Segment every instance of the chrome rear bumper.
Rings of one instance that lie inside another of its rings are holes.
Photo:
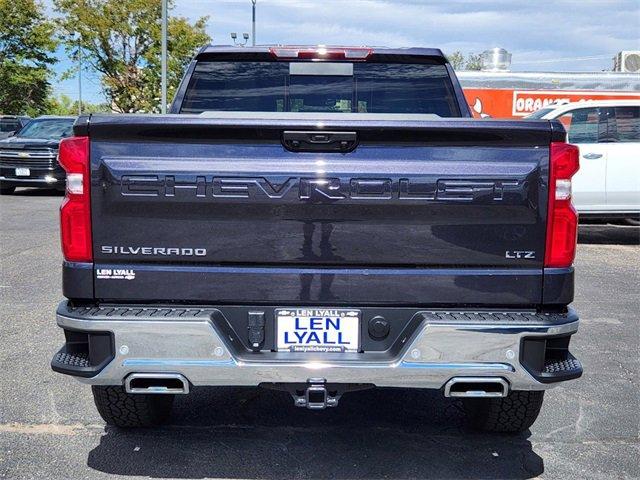
[[[227,338],[218,331],[211,319],[212,308],[167,308],[168,313],[161,315],[145,312],[145,307],[135,307],[136,315],[128,314],[134,307],[96,308],[58,310],[57,324],[67,331],[86,332],[111,332],[113,356],[94,376],[77,377],[82,382],[99,385],[122,385],[128,376],[135,373],[178,374],[184,376],[193,386],[255,386],[267,383],[291,383],[306,382],[311,378],[323,378],[328,383],[352,384],[361,383],[384,387],[441,388],[454,377],[498,377],[507,381],[511,390],[541,390],[549,388],[564,378],[548,381],[535,378],[521,362],[523,339],[559,338],[569,336],[577,331],[579,320],[573,309],[564,314],[507,313],[485,312],[472,314],[482,321],[470,322],[450,319],[459,316],[438,312],[422,312],[424,320],[394,358],[366,354],[331,354],[309,356],[279,352],[237,354]],[[74,375],[72,369],[58,368],[52,363],[55,370]]]

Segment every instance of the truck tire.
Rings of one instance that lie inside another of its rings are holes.
[[[477,429],[488,432],[515,433],[525,431],[534,423],[538,416],[543,402],[544,391],[513,391],[505,398],[477,399],[470,398],[464,400],[465,409],[472,426]]]
[[[126,393],[122,386],[92,386],[92,391],[98,412],[107,424],[125,428],[154,426],[163,423],[170,416],[174,395],[161,395],[133,394]]]

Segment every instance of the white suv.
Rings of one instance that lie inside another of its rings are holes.
[[[576,208],[581,215],[606,218],[622,217],[629,219],[631,223],[637,224],[640,213],[640,100],[603,100],[601,101],[585,101],[549,106],[541,109],[526,118],[533,119],[559,119],[568,131],[568,141],[578,146],[580,150],[580,170],[573,178],[573,197]]]

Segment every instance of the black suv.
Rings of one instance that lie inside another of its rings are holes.
[[[32,120],[15,135],[0,141],[0,194],[10,194],[18,187],[38,187],[64,189],[65,179],[65,173],[58,163],[58,146],[61,139],[70,136],[76,117],[65,117],[43,116]]]

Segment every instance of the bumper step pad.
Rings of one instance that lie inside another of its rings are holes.
[[[68,353],[63,351],[59,351],[53,358],[52,363],[62,366],[73,368],[85,368],[91,366],[88,353]]]
[[[570,358],[563,360],[549,360],[545,362],[545,366],[543,372],[546,374],[570,374],[578,371],[582,371],[582,366],[579,360],[569,354]]]
[[[103,369],[114,357],[113,335],[109,332],[84,332],[72,329],[64,329],[65,339],[65,343],[61,349],[55,354],[51,361],[51,368],[55,371],[60,373],[83,377],[93,377]]]
[[[521,363],[529,372],[534,378],[543,383],[552,383],[579,378],[583,372],[582,364],[569,351],[570,335],[556,335],[545,338],[524,338],[521,347]]]
[[[426,311],[422,313],[425,320],[433,322],[454,323],[486,323],[509,324],[517,323],[522,324],[553,325],[567,323],[576,314],[560,313],[509,312],[470,312],[436,311]]]

